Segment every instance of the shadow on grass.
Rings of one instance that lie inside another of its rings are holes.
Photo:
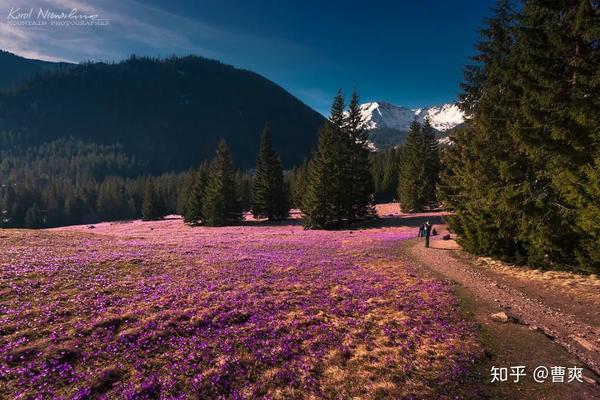
[[[347,224],[342,224],[327,230],[353,230],[376,229],[388,227],[412,227],[417,228],[428,221],[433,225],[441,225],[445,223],[442,215],[429,216],[417,215],[401,215],[397,216],[388,216]],[[238,225],[242,226],[257,227],[263,226],[267,227],[286,226],[300,226],[302,222],[298,215],[293,215],[294,218],[290,218],[285,220],[279,221],[257,220],[249,220],[243,221]]]

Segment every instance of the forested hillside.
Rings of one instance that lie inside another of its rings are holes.
[[[15,88],[19,84],[28,80],[35,76],[53,71],[60,70],[65,71],[75,66],[73,64],[62,62],[51,62],[24,58],[6,51],[0,50],[0,90],[10,90]]]
[[[117,64],[89,63],[79,65],[70,70],[37,76],[14,91],[0,94],[0,131],[20,134],[22,146],[38,146],[46,142],[70,136],[102,145],[121,144],[125,152],[145,161],[149,172],[156,173],[186,169],[210,157],[219,139],[224,138],[230,144],[235,163],[244,169],[253,166],[260,134],[265,123],[270,123],[274,147],[281,155],[283,164],[287,167],[300,163],[310,152],[316,141],[316,133],[324,118],[274,83],[253,72],[238,69],[215,61],[193,56],[178,58],[160,59],[133,57]]]

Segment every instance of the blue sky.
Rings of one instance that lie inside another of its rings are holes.
[[[89,0],[0,0],[0,47],[27,57],[78,62],[86,60],[115,61],[133,54],[155,56],[197,54],[255,71],[274,81],[320,112],[327,113],[332,97],[339,86],[349,93],[355,85],[363,101],[382,100],[410,107],[426,106],[455,101],[462,75],[462,68],[472,53],[482,18],[489,15],[494,0],[454,1],[432,0],[410,1],[378,1],[369,5],[368,1],[306,0],[301,1],[269,0],[174,1]],[[8,15],[16,8],[26,11],[34,8],[34,18],[40,9],[68,13],[76,7],[78,15],[94,15],[110,21],[107,26],[18,26],[8,24]]]

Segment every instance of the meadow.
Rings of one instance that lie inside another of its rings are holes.
[[[415,236],[415,228],[397,227],[332,231],[308,231],[295,224],[266,225],[250,222],[243,226],[219,228],[187,227],[177,217],[157,222],[108,223],[43,231],[25,230],[1,230],[0,238],[0,393],[15,399],[55,398],[198,399],[324,399],[447,398],[481,352],[473,323],[465,320],[448,283],[420,277],[398,249],[399,243]]]

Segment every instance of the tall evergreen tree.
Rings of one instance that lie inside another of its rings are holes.
[[[256,172],[253,183],[252,192],[252,212],[255,217],[266,218],[270,220],[279,220],[287,218],[289,214],[289,203],[286,190],[281,162],[278,156],[272,147],[270,130],[267,125],[263,131],[256,163]]]
[[[141,210],[142,216],[143,221],[161,220],[166,214],[165,206],[162,199],[159,195],[156,189],[152,178],[146,181],[145,187],[142,206]]]
[[[305,192],[302,203],[302,210],[304,214],[304,226],[311,228],[330,228],[375,213],[372,204],[373,182],[371,174],[366,132],[363,130],[358,99],[358,95],[354,91],[348,113],[344,113],[344,97],[340,89],[333,101],[329,121],[320,129],[318,148],[308,166]]]
[[[423,196],[426,177],[425,166],[425,159],[426,155],[423,144],[423,136],[421,130],[421,126],[418,122],[413,121],[410,126],[409,132],[405,142],[402,147],[402,155],[399,175],[398,190],[398,198],[402,211],[407,212],[417,212],[422,210],[426,201]]]
[[[187,181],[186,191],[181,194],[183,197],[183,218],[185,223],[191,224],[195,225],[204,222],[203,205],[209,174],[209,167],[206,163],[202,163],[198,169],[198,170],[191,173]]]
[[[580,267],[589,270],[600,270],[600,260],[597,249],[600,242],[600,221],[597,210],[600,199],[596,190],[598,158],[600,142],[600,81],[598,73],[600,62],[600,5],[597,1],[581,0],[565,0],[552,2],[531,0],[524,5],[517,32],[516,56],[517,84],[521,90],[522,128],[514,131],[516,139],[522,144],[533,163],[541,166],[536,177],[538,182],[544,182],[544,213],[553,217],[553,222],[548,228],[550,233],[541,238],[539,256],[565,264],[579,263]]]
[[[481,32],[482,40],[477,46],[478,54],[474,59],[477,65],[466,69],[461,107],[469,117],[463,129],[458,130],[453,137],[454,145],[445,150],[444,159],[449,169],[443,178],[442,191],[446,205],[456,211],[455,216],[449,219],[451,227],[459,234],[464,248],[475,253],[501,257],[513,261],[522,262],[527,260],[528,234],[523,235],[523,228],[531,230],[533,226],[531,218],[525,215],[524,202],[535,198],[531,184],[534,180],[533,167],[512,135],[518,115],[518,91],[513,84],[514,78],[509,71],[513,63],[514,31],[515,13],[509,1],[501,0],[497,5],[494,16],[486,21],[486,27]],[[535,200],[529,207],[532,212],[535,208]]]
[[[368,146],[368,132],[364,127],[358,93],[353,89],[344,128],[349,136],[349,163],[350,177],[348,190],[350,199],[348,213],[349,221],[375,214],[375,210],[372,197],[374,190],[374,185],[370,162],[370,152]]]
[[[597,69],[599,63],[598,28],[598,4],[589,1],[569,0],[551,2],[528,0],[517,17],[507,1],[500,1],[495,17],[488,21],[488,27],[482,31],[483,41],[479,44],[478,67],[471,68],[467,74],[462,106],[470,117],[465,128],[454,137],[455,145],[446,151],[445,158],[449,168],[444,180],[444,194],[448,205],[457,211],[450,225],[460,234],[466,250],[534,265],[557,266],[574,266],[578,260],[581,268],[599,268],[597,247],[599,240],[597,204],[599,200],[594,171],[598,144],[599,108]]]
[[[291,170],[286,176],[287,185],[289,188],[289,194],[292,206],[295,208],[302,208],[303,198],[306,190],[308,175],[308,162],[306,159],[301,165]]]
[[[421,196],[424,202],[429,203],[435,203],[437,199],[436,192],[441,168],[440,163],[440,154],[437,141],[435,138],[435,132],[427,118],[421,126],[422,143],[424,156],[424,179]]]
[[[254,178],[252,174],[250,173],[238,170],[235,175],[236,187],[237,192],[238,196],[238,200],[242,211],[251,211],[252,207],[252,193]]]
[[[338,168],[336,161],[339,155],[337,142],[339,139],[338,128],[330,122],[324,124],[319,133],[318,147],[313,157],[308,164],[306,187],[302,200],[303,223],[305,227],[314,229],[334,227],[340,223],[340,194],[338,189],[336,168]]]
[[[69,225],[74,225],[83,223],[83,219],[87,211],[85,203],[81,196],[77,193],[69,193],[66,198],[64,207],[65,223]]]
[[[205,224],[209,226],[220,226],[229,225],[237,223],[241,220],[241,208],[237,196],[237,192],[235,182],[235,172],[229,150],[223,139],[219,144],[214,158],[211,163],[205,193],[203,200],[203,215],[205,220]]]
[[[340,89],[335,97],[331,109],[329,121],[320,129],[318,147],[308,166],[306,192],[303,197],[302,210],[304,215],[303,222],[306,228],[329,228],[339,225],[348,217],[348,212],[351,202],[348,190],[350,179],[349,159],[350,155],[349,136],[344,129],[345,122],[344,109],[344,96]]]
[[[41,211],[36,203],[35,203],[27,209],[25,216],[25,227],[30,228],[38,228],[42,227],[43,223],[43,219]]]

